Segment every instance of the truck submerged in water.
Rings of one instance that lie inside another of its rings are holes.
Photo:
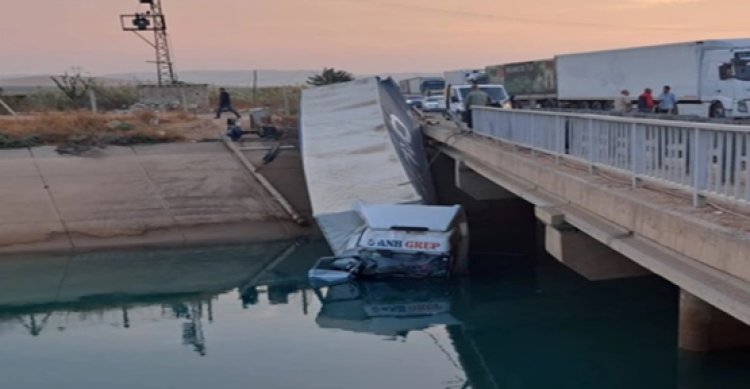
[[[652,88],[657,96],[664,85],[669,85],[677,97],[680,113],[708,117],[750,117],[750,39],[712,40],[572,54],[558,55],[554,59],[490,66],[486,69],[491,83],[503,84],[514,98],[515,102],[524,107],[543,107],[609,109],[615,96],[625,89],[629,90],[634,101],[645,88]]]
[[[304,90],[302,98],[301,139],[303,163],[314,217],[336,257],[322,258],[310,272],[311,279],[323,282],[338,282],[361,276],[443,277],[465,271],[468,246],[468,230],[463,210],[458,206],[437,206],[435,191],[430,174],[420,126],[416,122],[395,83],[390,79],[369,78],[346,83]]]

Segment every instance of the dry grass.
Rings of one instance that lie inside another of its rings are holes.
[[[89,141],[95,138],[99,143],[116,144],[156,143],[182,141],[183,137],[174,125],[166,126],[165,123],[188,123],[195,120],[192,116],[181,113],[156,114],[150,111],[140,111],[130,115],[96,114],[86,112],[48,113],[17,117],[0,117],[0,148],[8,148],[29,147],[43,145],[58,145]]]
[[[58,90],[30,95],[13,105],[27,115],[16,118],[0,115],[0,149],[30,147],[43,145],[100,144],[129,144],[211,140],[216,139],[224,128],[211,120],[209,115],[198,116],[193,113],[175,111],[163,113],[146,110],[137,110],[127,114],[104,113],[98,114],[78,110]],[[262,107],[269,108],[272,113],[272,124],[287,130],[298,127],[300,98],[303,87],[275,87],[271,88],[258,88],[255,92],[250,88],[229,88],[235,108],[241,111],[251,108]],[[110,103],[100,105],[101,110],[123,109],[136,101],[135,88],[109,88],[105,91],[112,97]],[[218,87],[211,92],[212,108],[218,104]]]

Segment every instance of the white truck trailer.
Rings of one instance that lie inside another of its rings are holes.
[[[605,107],[622,89],[629,89],[634,100],[646,88],[652,88],[656,98],[664,85],[669,85],[679,101],[679,113],[715,117],[750,117],[750,39],[713,40],[614,50],[577,54],[560,55],[555,57],[558,101],[567,104],[575,103],[590,108]]]
[[[714,117],[750,118],[750,39],[712,40],[582,53],[559,55],[552,60],[547,60],[491,66],[487,68],[492,83],[504,84],[517,104],[524,107],[558,107],[567,108],[610,109],[614,97],[624,89],[629,90],[634,103],[645,88],[651,88],[656,99],[664,86],[669,85],[677,98],[680,114]],[[554,60],[554,73],[545,70],[551,68]]]

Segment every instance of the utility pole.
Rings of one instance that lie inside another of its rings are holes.
[[[149,5],[149,10],[144,13],[138,13],[125,15],[121,15],[121,24],[124,31],[130,31],[134,33],[152,47],[155,51],[155,62],[157,69],[157,82],[159,86],[178,83],[174,70],[167,32],[166,18],[163,12],[161,0],[139,0],[140,4],[144,4]],[[154,33],[153,42],[140,33],[150,31]]]
[[[154,35],[155,39],[156,61],[158,78],[158,82],[160,86],[165,82],[173,85],[177,81],[174,72],[173,64],[170,51],[167,33],[167,27],[161,4],[161,0],[141,0],[141,3],[150,3],[151,7],[151,14],[161,16],[155,18]]]

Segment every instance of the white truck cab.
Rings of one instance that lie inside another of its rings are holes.
[[[309,272],[310,279],[315,282],[333,283],[344,282],[357,277],[408,277],[412,278],[445,277],[466,272],[468,252],[468,227],[462,207],[458,205],[450,206],[438,206],[395,204],[391,205],[361,205],[357,211],[364,222],[363,229],[351,237],[343,256],[321,258]]]
[[[464,103],[466,97],[470,91],[472,86],[468,84],[462,85],[447,85],[445,100],[447,105],[446,110],[449,114],[460,119],[465,108]],[[503,85],[495,84],[480,84],[479,88],[485,92],[490,96],[492,106],[507,108],[511,108],[510,103],[510,97]]]
[[[750,47],[745,48],[721,49],[706,50],[703,59],[703,78],[701,88],[701,99],[708,107],[709,117],[732,117],[737,118],[750,117]]]

